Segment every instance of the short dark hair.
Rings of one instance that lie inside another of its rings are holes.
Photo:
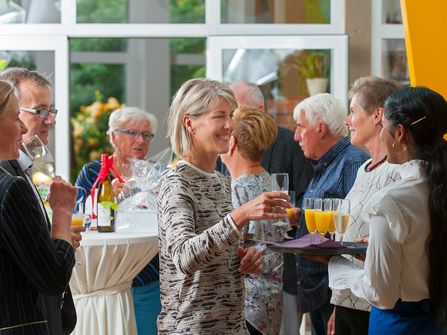
[[[16,67],[12,67],[6,69],[0,73],[0,79],[8,82],[13,88],[16,96],[20,103],[21,97],[21,93],[19,89],[19,83],[26,81],[32,81],[36,86],[41,87],[46,87],[51,90],[51,83],[48,77],[35,71],[33,71],[23,68]]]

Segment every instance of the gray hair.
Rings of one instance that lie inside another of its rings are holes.
[[[232,90],[229,86],[218,81],[202,78],[191,79],[184,83],[177,92],[170,107],[168,119],[168,134],[173,150],[179,157],[183,157],[191,150],[192,140],[191,136],[183,124],[183,117],[187,115],[194,116],[198,116],[208,111],[221,100],[228,102],[234,110],[237,108],[237,103]]]
[[[33,82],[36,86],[41,87],[45,87],[51,90],[51,83],[49,79],[45,75],[41,74],[36,71],[31,71],[27,69],[23,68],[16,67],[12,67],[6,69],[0,73],[0,80],[8,81],[14,90],[14,94],[15,94],[20,104],[21,101],[21,93],[19,89],[19,84],[25,81],[29,81]]]
[[[257,107],[261,105],[264,106],[265,104],[264,96],[261,90],[258,86],[253,83],[246,81],[237,81],[229,85],[237,96],[237,92],[244,95],[244,101],[238,101],[238,105],[245,105],[251,107]]]
[[[112,132],[117,129],[119,129],[128,122],[133,121],[147,121],[151,128],[152,133],[155,134],[157,130],[158,122],[155,116],[151,113],[144,111],[137,107],[124,107],[114,111],[110,114],[109,121],[109,128],[107,134],[111,137]]]
[[[301,111],[303,110],[307,119],[310,123],[312,127],[316,126],[317,122],[322,122],[326,124],[333,135],[342,137],[347,136],[348,132],[345,122],[347,116],[347,112],[344,107],[341,101],[332,95],[327,93],[321,93],[308,97],[295,106],[293,115],[296,122],[299,120]]]

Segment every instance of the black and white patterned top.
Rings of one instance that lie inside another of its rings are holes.
[[[179,161],[174,171],[168,174],[161,188],[158,205],[159,238],[160,250],[160,282],[162,310],[158,318],[158,326],[159,334],[226,334],[230,335],[247,334],[244,317],[244,284],[243,277],[238,271],[240,260],[236,249],[242,237],[228,214],[232,209],[230,187],[225,177],[219,172],[207,173],[185,161]]]

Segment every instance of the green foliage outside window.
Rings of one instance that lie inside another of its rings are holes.
[[[124,64],[116,64],[86,63],[80,64],[72,63],[70,70],[70,104],[71,116],[88,122],[89,109],[81,106],[95,105],[92,103],[100,98],[106,102],[108,98],[113,97],[124,103],[126,102],[125,92],[126,70]],[[127,0],[77,0],[77,22],[82,23],[127,23]],[[169,15],[171,23],[204,23],[205,13],[205,0],[169,0]],[[70,52],[126,52],[128,44],[128,38],[74,38],[70,40]],[[171,64],[170,79],[170,92],[173,96],[183,82],[191,78],[205,76],[205,65],[183,65]],[[196,54],[203,55],[205,51],[205,38],[170,38],[170,49],[171,59],[178,54]],[[71,176],[73,181],[83,164],[90,161],[89,153],[83,152],[79,146],[81,135],[76,133],[77,137],[72,145],[79,147],[76,155],[73,151]],[[105,133],[100,139],[98,134],[90,134],[95,138],[88,143],[89,151],[96,153],[103,150],[110,150],[106,147],[107,139]],[[102,127],[97,128],[106,129],[109,112],[102,114],[95,122]],[[77,126],[77,132],[84,131],[93,132],[95,127],[90,127],[83,121],[83,127]]]

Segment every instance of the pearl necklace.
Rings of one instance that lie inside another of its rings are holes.
[[[370,172],[386,161],[387,157],[387,154],[383,159],[379,161],[375,164],[371,166],[369,165],[373,162],[371,161],[366,167],[365,165],[365,170],[366,172]]]

